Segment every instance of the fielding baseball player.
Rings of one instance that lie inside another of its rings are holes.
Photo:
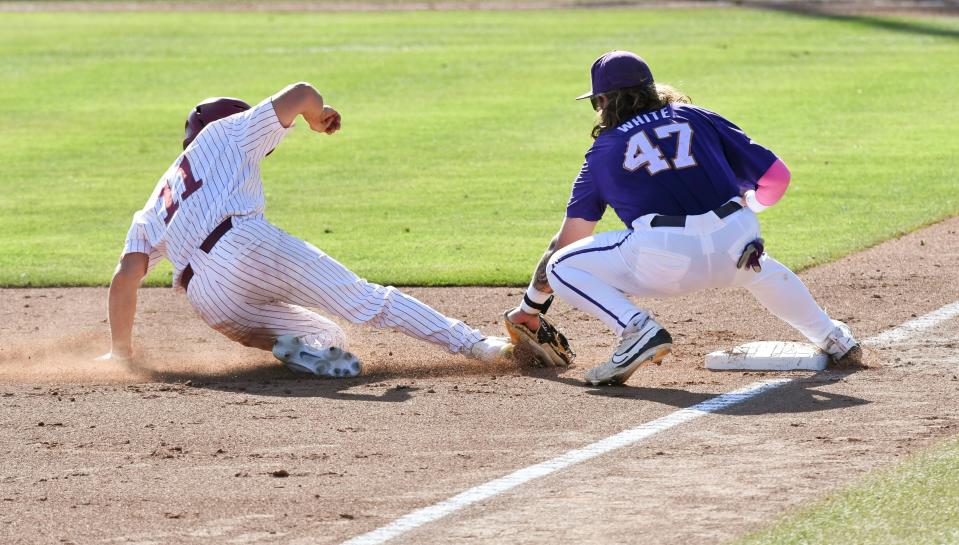
[[[608,361],[587,371],[585,378],[590,385],[624,383],[643,363],[660,362],[671,350],[672,337],[648,312],[633,305],[626,294],[647,298],[671,297],[713,287],[745,287],[768,309],[841,363],[860,363],[861,349],[845,324],[830,319],[795,274],[765,253],[756,214],[778,202],[791,178],[786,165],[769,150],[750,139],[741,129],[718,114],[690,104],[689,98],[669,86],[656,84],[647,63],[633,53],[615,50],[598,58],[591,67],[592,90],[577,99],[589,98],[598,114],[592,136],[595,140],[574,183],[562,226],[538,266],[521,306],[507,313],[507,328],[516,343],[531,344],[546,363],[568,364],[573,356],[562,335],[539,315],[547,309],[553,293],[577,308],[600,319],[622,339]],[[593,235],[595,227],[609,205],[624,223],[627,229]]]
[[[196,106],[186,119],[184,150],[162,176],[144,207],[135,214],[109,292],[109,312],[113,351],[100,358],[126,360],[132,357],[132,333],[138,288],[145,274],[163,257],[168,258],[174,266],[173,286],[184,293],[204,321],[217,331],[244,345],[269,350],[294,371],[329,377],[348,377],[360,374],[360,362],[348,350],[345,332],[330,320],[304,307],[315,307],[355,323],[368,322],[377,327],[389,328],[486,362],[506,357],[513,347],[506,338],[489,337],[461,322],[447,317],[393,287],[385,287],[365,281],[314,246],[280,230],[264,218],[264,196],[259,163],[277,147],[300,114],[312,130],[332,135],[340,129],[341,117],[310,84],[300,83],[289,86],[253,107],[233,97],[209,99]]]

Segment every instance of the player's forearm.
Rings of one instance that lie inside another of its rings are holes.
[[[547,249],[536,268],[530,287],[545,293],[553,293],[549,286],[547,276],[547,266],[549,261],[556,252],[578,241],[590,236],[594,231],[597,222],[580,218],[566,217],[557,235],[551,240]]]
[[[283,126],[289,127],[299,115],[309,116],[318,115],[323,111],[324,99],[314,86],[305,82],[299,82],[288,86],[272,97],[273,106],[279,120]]]
[[[535,315],[545,311],[548,307],[550,298],[553,291],[548,282],[547,275],[547,266],[551,258],[557,250],[557,246],[560,236],[558,233],[550,242],[548,247],[544,254],[541,258],[535,270],[529,286],[520,305],[519,309],[528,314]]]
[[[569,245],[591,235],[595,228],[597,221],[566,217],[560,231],[554,236],[536,268],[530,286],[531,290],[536,290],[544,294],[552,293],[552,288],[548,285],[547,270],[547,265],[554,254]],[[545,298],[542,294],[539,298]]]
[[[547,249],[541,258],[536,268],[530,285],[538,291],[546,293],[552,293],[552,289],[549,285],[547,277],[547,265],[550,259],[557,249],[557,245],[559,238],[558,233],[550,242]]]
[[[137,293],[141,279],[119,272],[114,275],[109,291],[109,315],[112,343],[112,353],[119,356],[128,357],[132,356],[132,334],[137,302]]]

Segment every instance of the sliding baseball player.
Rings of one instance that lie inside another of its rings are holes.
[[[278,146],[300,115],[312,131],[333,135],[341,129],[341,116],[312,85],[297,82],[253,106],[234,98],[207,99],[191,110],[185,125],[184,150],[159,180],[144,207],[134,215],[109,292],[109,313],[113,350],[100,359],[129,360],[133,355],[132,331],[140,282],[162,257],[171,261],[174,267],[173,286],[185,295],[202,319],[214,329],[243,345],[269,350],[292,370],[327,377],[352,377],[361,373],[361,364],[349,350],[344,330],[313,309],[357,323],[392,329],[482,361],[491,362],[509,356],[512,346],[506,338],[489,337],[460,321],[448,317],[395,288],[367,282],[316,247],[275,227],[264,216],[265,201],[259,163]]]

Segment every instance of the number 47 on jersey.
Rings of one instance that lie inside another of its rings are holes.
[[[672,137],[676,137],[675,155],[671,160],[667,160],[659,146],[653,144],[644,130],[640,130],[631,137],[627,144],[623,166],[628,171],[633,172],[644,166],[650,176],[672,168],[680,169],[697,166],[697,162],[691,154],[693,131],[688,123],[673,123],[658,126],[653,131],[657,139],[661,141]]]

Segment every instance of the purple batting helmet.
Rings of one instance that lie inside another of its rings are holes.
[[[196,105],[190,113],[185,124],[185,137],[183,143],[184,150],[193,141],[205,126],[215,121],[250,109],[250,105],[239,99],[227,97],[218,97],[207,99]]]

